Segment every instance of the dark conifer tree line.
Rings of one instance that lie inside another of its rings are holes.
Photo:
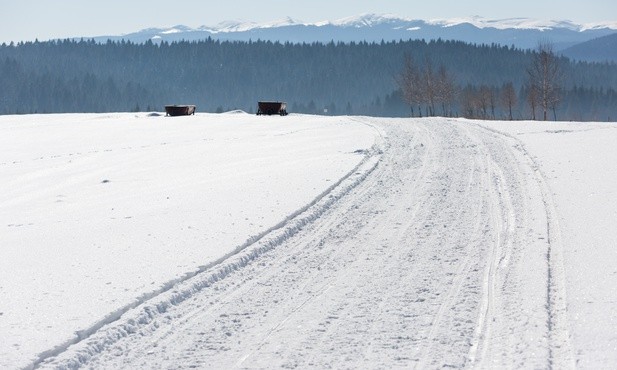
[[[472,45],[455,41],[429,41],[419,40],[373,43],[327,43],[295,44],[264,41],[226,42],[210,39],[197,42],[152,43],[109,42],[100,44],[90,40],[64,40],[0,45],[0,114],[32,113],[137,111],[161,111],[166,104],[196,104],[199,111],[215,112],[236,109],[255,112],[257,100],[282,100],[288,102],[288,110],[293,113],[346,114],[362,114],[382,116],[410,116],[410,107],[405,101],[399,82],[406,55],[411,56],[421,69],[430,66],[431,79],[448,81],[450,89],[436,91],[434,99],[423,114],[504,118],[531,118],[525,101],[528,93],[525,69],[533,60],[533,52],[500,45]],[[560,58],[563,75],[561,100],[556,114],[560,119],[603,120],[616,117],[617,64],[581,63]],[[482,93],[489,102],[487,106],[483,103]],[[443,94],[450,94],[447,102]]]

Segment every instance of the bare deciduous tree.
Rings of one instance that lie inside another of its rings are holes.
[[[492,96],[493,96],[492,90],[489,86],[485,85],[481,85],[479,91],[477,98],[478,109],[480,113],[481,119],[485,119],[489,118],[489,108],[491,105],[491,101],[493,100]]]
[[[442,65],[438,70],[437,81],[437,99],[441,104],[442,108],[442,112],[444,116],[452,116],[452,106],[456,92],[456,85],[453,77],[447,72],[446,68]]]
[[[543,120],[547,121],[549,109],[553,111],[556,120],[556,108],[560,100],[560,90],[561,70],[558,57],[553,53],[553,47],[551,43],[546,42],[539,44],[537,50],[534,54],[531,66],[526,70],[529,78],[530,88],[529,101],[532,106],[533,115],[535,116],[535,105],[536,103],[542,108],[543,114]]]
[[[536,120],[536,110],[538,103],[538,93],[536,89],[531,86],[527,86],[526,88],[527,92],[526,99],[530,106],[531,110],[531,118],[532,120]]]
[[[518,102],[517,95],[512,82],[509,82],[504,84],[502,88],[501,99],[502,106],[508,111],[508,119],[513,121],[513,107],[517,105]]]
[[[426,58],[425,63],[424,69],[422,72],[422,85],[423,99],[427,105],[427,116],[435,116],[435,103],[437,96],[437,80],[434,75],[432,63],[430,59]]]
[[[404,67],[402,72],[398,77],[397,81],[402,92],[403,100],[410,106],[412,118],[414,115],[414,106],[418,104],[419,111],[419,115],[422,116],[421,108],[422,98],[420,72],[413,59],[410,55],[405,55]]]
[[[491,119],[496,119],[496,109],[498,98],[498,92],[496,88],[492,87],[490,87],[488,91],[489,95],[488,95],[490,107],[491,109]]]
[[[418,67],[412,57],[406,54],[403,71],[397,78],[397,82],[402,92],[403,100],[411,107],[411,115],[414,116],[414,106],[418,107],[419,116],[422,116],[422,105],[426,105],[426,116],[432,116],[436,115],[436,104],[440,104],[444,115],[451,115],[456,91],[456,85],[454,79],[447,71],[445,67],[441,66],[436,74],[434,71],[432,62],[428,57],[425,61],[424,66]]]
[[[472,86],[468,85],[465,89],[462,90],[461,97],[461,104],[462,108],[463,116],[469,118],[476,118],[476,94]]]

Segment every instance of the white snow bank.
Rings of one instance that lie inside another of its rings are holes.
[[[481,124],[508,134],[520,140],[539,165],[553,193],[559,219],[565,278],[567,312],[572,349],[578,368],[612,368],[617,362],[617,123],[539,122],[482,122]]]
[[[374,142],[377,134],[372,127],[344,118],[307,116],[263,117],[241,114],[217,115],[204,114],[188,117],[158,117],[145,114],[65,114],[54,115],[4,116],[0,119],[0,241],[2,248],[0,271],[0,368],[19,367],[36,362],[43,352],[65,344],[87,333],[81,331],[118,315],[121,310],[169,287],[170,282],[181,280],[244,244],[250,237],[259,235],[314,200],[358,165]]]

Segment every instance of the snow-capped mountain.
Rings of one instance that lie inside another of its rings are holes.
[[[236,40],[245,41],[257,39],[286,42],[327,42],[331,41],[356,42],[364,41],[375,42],[394,40],[421,39],[429,40],[434,39],[458,40],[472,43],[513,45],[519,48],[533,48],[542,40],[549,40],[560,50],[596,38],[617,32],[617,23],[578,24],[565,20],[542,21],[525,18],[513,18],[496,20],[479,17],[448,19],[423,20],[403,18],[393,15],[366,14],[330,21],[307,23],[289,18],[276,21],[263,23],[236,21],[226,21],[214,26],[204,26],[193,28],[180,25],[167,28],[151,28],[120,36],[104,36],[94,38],[98,41],[125,39],[134,42],[144,42],[150,39],[154,42],[187,40],[188,41],[201,40],[210,37],[222,40]]]

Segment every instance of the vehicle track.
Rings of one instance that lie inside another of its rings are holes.
[[[545,287],[547,291],[545,295],[547,316],[547,335],[548,359],[547,368],[576,368],[571,347],[566,304],[565,273],[563,264],[561,235],[552,192],[549,187],[546,178],[539,165],[534,158],[527,150],[522,141],[511,135],[493,129],[477,123],[477,127],[507,141],[515,149],[513,153],[518,155],[520,164],[525,166],[528,172],[527,176],[533,183],[536,188],[536,201],[541,201],[543,216],[540,223],[545,222],[543,234],[546,239],[545,251],[546,255],[546,280]]]
[[[153,301],[126,313],[124,317],[55,357],[39,364],[43,367],[70,368],[208,368],[333,367],[339,368],[542,367],[559,364],[552,360],[551,313],[545,306],[550,292],[546,203],[532,166],[510,139],[472,124],[441,119],[409,120],[358,118],[385,131],[381,161],[331,204],[266,250],[249,257],[250,249],[235,257],[245,262],[218,273],[219,277],[208,280],[195,292],[176,304]],[[190,289],[190,280],[174,290]],[[273,235],[265,235],[260,242],[266,242]],[[536,268],[529,274],[529,264]]]

